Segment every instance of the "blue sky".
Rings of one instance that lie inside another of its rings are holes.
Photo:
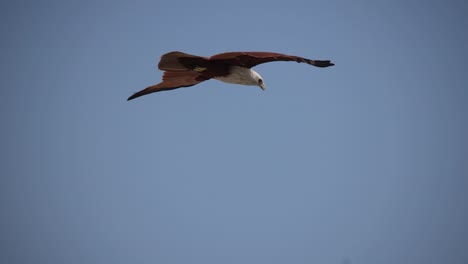
[[[245,263],[322,263],[383,264],[398,263],[468,263],[468,215],[467,208],[468,142],[467,3],[463,1],[207,1],[20,1],[0,3],[1,53],[1,189],[0,263]],[[211,80],[190,88],[152,94],[127,103],[127,96],[161,80],[161,72],[155,68],[161,54],[175,50],[206,56],[228,51],[273,51],[317,59],[331,59],[337,66],[321,69],[302,64],[282,62],[259,65],[255,68],[264,78],[268,89],[233,85]]]

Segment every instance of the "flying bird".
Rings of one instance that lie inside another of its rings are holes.
[[[275,61],[294,61],[300,63],[306,63],[318,67],[327,67],[335,65],[328,60],[312,60],[301,57],[269,52],[230,52],[218,54],[208,58],[175,51],[163,55],[158,65],[159,70],[164,71],[161,83],[150,86],[130,96],[127,100],[131,100],[141,96],[156,92],[175,89],[185,87],[189,87],[210,79],[216,79],[228,83],[254,86],[258,86],[265,91],[265,86],[264,79],[255,71],[250,68],[260,64]]]

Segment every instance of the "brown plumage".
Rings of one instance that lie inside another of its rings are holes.
[[[150,86],[134,94],[127,99],[130,100],[151,93],[185,87],[189,87],[213,78],[225,82],[238,84],[259,86],[263,89],[265,88],[263,80],[260,75],[250,68],[260,64],[275,61],[294,61],[300,63],[306,63],[318,67],[327,67],[335,65],[328,60],[313,60],[295,56],[269,52],[231,52],[218,54],[208,58],[175,51],[163,55],[158,65],[159,69],[164,71],[162,82],[156,85]]]

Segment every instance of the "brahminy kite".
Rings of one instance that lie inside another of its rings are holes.
[[[189,87],[210,79],[216,79],[228,83],[257,86],[264,90],[265,86],[263,78],[251,68],[257,65],[268,62],[277,61],[295,61],[299,63],[306,63],[318,67],[327,67],[335,65],[328,60],[313,60],[295,56],[269,52],[231,52],[218,54],[209,58],[187,54],[181,52],[175,51],[163,55],[158,65],[159,69],[164,71],[161,83],[150,86],[130,96],[127,100],[131,100],[141,96],[156,92],[175,89],[185,87]]]

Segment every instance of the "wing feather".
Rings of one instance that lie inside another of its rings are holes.
[[[160,60],[157,67],[161,70],[170,71],[185,71],[190,70],[196,65],[200,66],[204,64],[209,58],[189,54],[181,52],[175,51],[174,52],[170,52],[163,55]]]
[[[305,63],[319,67],[327,67],[335,65],[328,60],[313,60],[301,57],[283,54],[270,52],[229,52],[215,55],[210,57],[210,61],[218,61],[227,63],[243,67],[250,68],[260,64],[275,61],[295,61],[299,63]]]
[[[141,96],[156,92],[175,89],[184,87],[188,87],[192,86],[209,79],[209,78],[202,75],[196,72],[192,71],[177,71],[175,72],[165,71],[162,78],[162,82],[158,84],[150,86],[130,96],[127,100],[131,100]]]

